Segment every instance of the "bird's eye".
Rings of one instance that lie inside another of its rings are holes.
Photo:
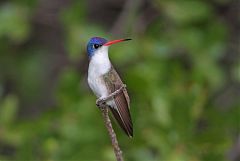
[[[102,45],[97,44],[95,44],[93,45],[94,49],[100,48],[99,47]]]

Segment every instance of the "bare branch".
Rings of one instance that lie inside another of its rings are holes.
[[[108,114],[108,109],[107,105],[101,105],[100,110],[101,110],[105,125],[108,131],[114,151],[117,161],[124,161],[123,159],[122,152],[119,146],[117,138],[112,126],[111,121]]]
[[[111,121],[108,114],[108,108],[109,108],[107,104],[106,105],[106,101],[112,98],[117,95],[126,88],[126,87],[125,83],[123,86],[114,92],[112,93],[108,96],[102,99],[97,99],[96,104],[100,109],[104,120],[105,125],[108,131],[114,151],[117,161],[124,161],[123,158],[121,149],[120,149],[116,135],[113,129]]]

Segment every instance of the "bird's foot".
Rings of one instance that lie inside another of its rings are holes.
[[[96,101],[97,108],[98,106],[99,108],[105,105],[106,104],[106,100],[105,99],[100,97],[100,99],[99,97]]]

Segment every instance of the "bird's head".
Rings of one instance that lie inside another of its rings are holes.
[[[94,37],[90,39],[87,45],[87,49],[88,57],[91,58],[96,52],[96,51],[101,49],[104,48],[108,49],[108,45],[109,46],[111,45],[119,42],[131,40],[132,39],[120,39],[111,41],[107,41],[106,39],[99,37]]]

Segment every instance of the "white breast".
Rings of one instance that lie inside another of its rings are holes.
[[[104,97],[108,96],[108,92],[106,87],[102,79],[101,78],[102,75],[107,73],[110,69],[111,68],[111,64],[108,55],[108,48],[107,46],[103,46],[97,50],[92,57],[89,64],[88,73],[88,83],[90,87],[94,93],[98,98],[100,97]]]

